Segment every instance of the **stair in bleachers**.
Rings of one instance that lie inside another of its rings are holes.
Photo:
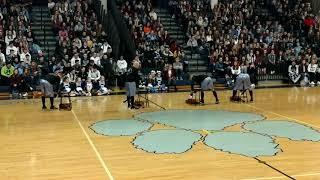
[[[44,6],[36,6],[32,7],[32,18],[33,22],[32,24],[32,28],[35,38],[39,43],[39,45],[43,51],[44,55],[48,57],[53,55],[55,51],[57,38],[56,37],[55,33],[53,32],[51,20],[51,16],[48,8]]]
[[[180,25],[176,23],[175,19],[173,19],[169,12],[165,9],[157,9],[155,10],[160,20],[163,25],[165,30],[167,30],[171,38],[174,38],[176,41],[182,48],[184,52],[189,63],[188,69],[189,73],[191,76],[197,73],[200,74],[205,74],[208,70],[207,63],[205,59],[201,58],[200,54],[198,53],[191,53],[191,51],[186,46],[188,38],[184,32],[184,31]]]

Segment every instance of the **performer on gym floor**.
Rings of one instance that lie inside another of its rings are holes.
[[[46,104],[46,97],[49,97],[50,99],[50,109],[54,110],[57,109],[54,105],[54,100],[55,92],[57,92],[59,88],[60,80],[61,82],[59,75],[57,74],[49,74],[43,70],[42,69],[42,74],[43,74],[40,80],[40,86],[42,94],[42,109],[47,109]]]
[[[131,69],[130,67],[126,74],[126,80],[125,84],[126,94],[127,98],[128,108],[134,109],[136,108],[134,105],[134,96],[136,95],[137,87],[137,83],[139,82],[140,78],[139,73],[139,69],[141,65],[140,65],[138,61],[137,63],[134,59]]]
[[[214,103],[219,104],[219,101],[218,96],[215,90],[214,91],[214,86],[213,79],[210,77],[206,75],[199,75],[197,76],[193,76],[192,80],[193,80],[194,83],[192,85],[192,92],[194,89],[194,84],[196,84],[200,85],[201,89],[200,93],[201,93],[200,99],[200,103],[204,104],[204,91],[211,90],[216,101],[216,102]]]
[[[244,93],[243,91],[249,90],[250,98],[251,103],[253,100],[253,93],[251,85],[250,77],[247,73],[241,72],[236,78],[235,85],[233,89],[233,94],[231,98],[232,101],[237,101],[237,97],[236,96],[238,90],[243,92]]]

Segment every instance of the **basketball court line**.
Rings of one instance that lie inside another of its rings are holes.
[[[241,179],[244,180],[262,180],[277,179],[284,179],[284,176],[274,176],[272,177],[267,177],[255,178]],[[313,176],[317,176],[319,175],[320,177],[320,172],[318,173],[310,173],[304,174],[292,175],[292,177],[300,177]]]
[[[98,151],[96,147],[91,139],[85,130],[83,126],[77,116],[73,110],[71,110],[72,113],[75,119],[79,125],[83,133],[86,137],[87,140],[94,151],[97,157],[105,171],[108,176],[108,177],[110,180],[114,180],[114,179],[111,173],[106,164],[102,158],[100,153]]]
[[[312,124],[306,123],[308,122],[301,121],[297,119],[293,118],[283,115],[270,111],[265,110],[261,108],[259,108],[255,106],[247,104],[246,105],[248,106],[257,110],[258,110],[268,113],[276,115],[284,118],[298,122],[302,124],[307,125],[311,127],[314,127],[320,129],[320,126],[317,126]]]
[[[255,109],[258,110],[268,113],[276,115],[280,117],[281,117],[298,122],[302,124],[307,125],[314,128],[315,127],[320,129],[320,127],[312,124],[307,123],[303,121],[301,121],[297,119],[293,118],[270,111],[265,110],[252,105],[246,104],[247,106]],[[276,179],[280,179],[284,177],[282,176],[274,176],[276,177],[271,177],[259,178],[245,179],[248,180],[261,180]],[[295,175],[291,175],[291,177],[300,177],[313,176],[320,175],[320,171],[319,173],[313,173],[303,174]]]

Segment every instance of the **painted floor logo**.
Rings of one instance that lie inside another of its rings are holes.
[[[114,120],[106,120],[98,122],[89,127],[96,133],[107,136],[133,136],[132,145],[137,148],[150,153],[162,154],[167,153],[183,153],[189,150],[198,143],[203,143],[209,147],[221,151],[250,157],[267,156],[273,156],[282,151],[281,146],[276,141],[275,137],[287,138],[294,141],[309,141],[320,142],[320,132],[310,127],[287,120],[267,120],[261,115],[253,113],[234,112],[228,111],[194,110],[169,110],[167,111],[149,112],[139,114],[132,119]],[[239,131],[225,131],[225,129],[240,124],[242,129]],[[152,130],[152,127],[156,124],[161,124],[168,128]]]

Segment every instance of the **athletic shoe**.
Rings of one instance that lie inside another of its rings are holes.
[[[214,103],[216,104],[220,104],[219,100]]]
[[[56,106],[51,106],[50,109],[53,110],[57,110],[59,108],[54,107]]]
[[[44,106],[43,105],[42,110],[46,110],[47,108],[48,107]]]

